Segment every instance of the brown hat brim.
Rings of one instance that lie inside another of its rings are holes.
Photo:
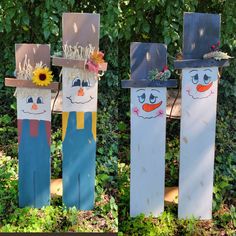
[[[53,82],[47,86],[39,86],[33,83],[32,80],[25,80],[13,78],[5,78],[5,86],[14,87],[24,88],[28,88],[45,89],[49,89],[53,91],[58,91],[59,87],[59,83],[57,82]]]

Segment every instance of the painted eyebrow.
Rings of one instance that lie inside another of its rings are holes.
[[[151,91],[156,91],[160,93],[160,91],[156,89],[151,89]]]
[[[136,92],[141,91],[145,91],[145,89],[140,89],[136,90]]]
[[[191,70],[190,73],[195,71],[196,72],[198,71],[196,70]]]
[[[212,70],[210,69],[206,69],[203,71],[211,71],[212,73]]]

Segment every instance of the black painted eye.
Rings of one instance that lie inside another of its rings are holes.
[[[140,96],[138,96],[139,102],[142,103],[144,102],[146,97],[145,93],[144,93]]]
[[[197,74],[193,76],[192,75],[192,80],[193,84],[197,84],[199,80],[198,74]]]
[[[29,103],[33,103],[33,99],[30,95],[29,98],[28,96],[26,102]]]
[[[37,103],[38,104],[42,104],[43,102],[43,98],[42,97],[38,97],[37,100],[36,104]]]
[[[79,86],[81,85],[81,82],[79,78],[75,78],[72,83],[72,87]]]
[[[211,77],[205,74],[203,78],[205,84],[209,84],[210,80],[211,82]]]
[[[90,87],[89,81],[84,81],[83,79],[82,83],[82,87]]]
[[[156,103],[157,97],[152,94],[151,93],[149,99],[150,103]]]

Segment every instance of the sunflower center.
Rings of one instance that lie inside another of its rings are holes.
[[[43,81],[46,79],[46,75],[42,73],[39,74],[39,78],[42,82]]]

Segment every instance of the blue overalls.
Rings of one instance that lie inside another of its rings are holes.
[[[96,142],[93,135],[92,130],[92,112],[84,112],[84,127],[81,129],[77,129],[76,112],[69,112],[69,114],[65,136],[63,143],[63,202],[66,207],[71,207],[75,206],[77,209],[86,210],[91,210],[94,206],[94,200],[95,178],[95,170]]]
[[[30,135],[30,126],[31,120],[23,119],[21,122],[21,133],[19,139],[19,204],[20,207],[24,207],[28,206],[38,208],[49,205],[50,203],[50,144],[50,139],[47,134],[46,121],[50,130],[50,122],[48,121],[39,120],[36,129],[37,135],[35,136]]]

